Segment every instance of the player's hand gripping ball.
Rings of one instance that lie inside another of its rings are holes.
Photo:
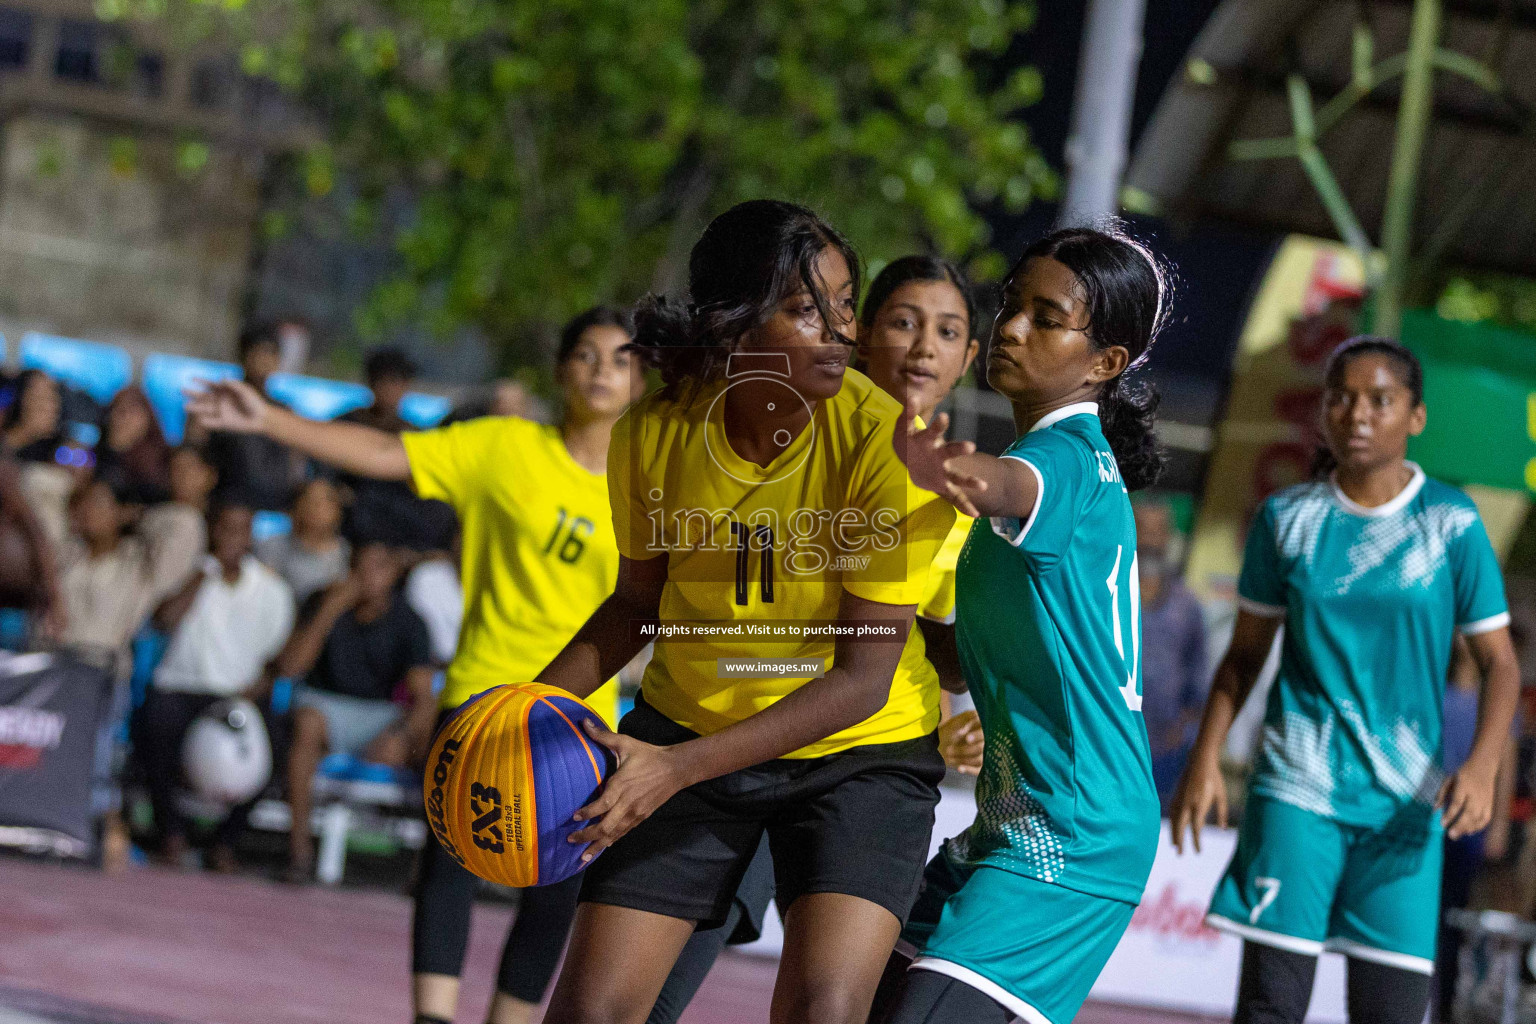
[[[584,868],[581,857],[589,844],[572,844],[566,837],[588,823],[571,821],[573,813],[591,801],[614,766],[612,754],[584,734],[583,719],[602,720],[587,704],[561,688],[530,682],[497,686],[465,702],[439,729],[428,756],[424,792],[428,821],[442,847],[463,866],[481,878],[507,886],[524,887],[558,883]]]

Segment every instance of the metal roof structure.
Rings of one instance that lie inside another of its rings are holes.
[[[1296,89],[1303,85],[1316,121],[1316,145],[1373,245],[1379,244],[1402,80],[1400,56],[1408,47],[1412,0],[1226,0],[1206,24],[1138,142],[1125,183],[1151,207],[1174,219],[1209,217],[1245,225],[1332,237],[1341,233],[1297,157],[1282,153],[1295,133]],[[1536,0],[1444,0],[1432,115],[1422,160],[1413,226],[1414,252],[1418,265],[1442,261],[1536,276]],[[1351,93],[1352,83],[1375,85],[1366,96]]]

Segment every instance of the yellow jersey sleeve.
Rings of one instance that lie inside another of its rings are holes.
[[[931,566],[925,591],[918,607],[918,615],[929,620],[947,624],[953,623],[955,618],[955,577],[959,556],[975,520],[957,512],[955,523],[940,549]]]
[[[407,455],[413,485],[419,497],[443,501],[458,510],[479,497],[489,476],[489,463],[499,450],[516,446],[507,444],[509,431],[515,421],[502,417],[485,417],[427,431],[400,434]]]
[[[849,505],[862,513],[857,520],[871,525],[868,536],[870,558],[844,574],[843,588],[861,599],[896,605],[918,605],[927,589],[930,567],[954,524],[955,508],[934,494],[916,487],[898,456],[891,439],[900,422],[891,418],[872,433],[856,461],[849,483]],[[839,545],[862,546],[842,535]]]
[[[633,406],[615,423],[611,433],[607,461],[607,477],[614,532],[620,555],[633,560],[642,560],[655,557],[658,552],[648,549],[649,509],[646,499],[647,492],[645,454],[643,447],[646,441],[646,419],[644,411],[650,404],[643,401]]]

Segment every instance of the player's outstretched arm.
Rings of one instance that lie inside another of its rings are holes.
[[[1225,783],[1220,770],[1220,751],[1232,723],[1251,691],[1266,660],[1283,618],[1260,616],[1247,611],[1239,611],[1229,650],[1218,668],[1206,706],[1199,733],[1175,793],[1170,810],[1172,840],[1180,853],[1184,853],[1184,832],[1189,830],[1195,852],[1200,852],[1200,832],[1214,810],[1217,825],[1227,827],[1227,803]]]
[[[576,813],[576,821],[599,819],[570,837],[570,842],[593,843],[583,856],[587,861],[642,821],[674,794],[692,784],[784,756],[863,721],[884,707],[904,644],[860,642],[856,639],[838,639],[831,665],[823,676],[810,681],[763,710],[716,733],[663,748],[587,724],[589,733],[615,753],[619,764],[596,801]],[[839,623],[879,620],[898,626],[903,637],[912,628],[916,605],[897,606],[860,599],[844,590],[840,604]]]
[[[354,475],[382,480],[409,481],[410,469],[406,451],[398,435],[356,424],[310,420],[265,399],[256,389],[241,380],[209,381],[204,388],[190,395],[186,409],[193,422],[209,430],[264,435],[318,461]]]
[[[893,436],[896,451],[917,486],[943,497],[964,514],[976,518],[995,516],[1028,519],[1038,498],[1038,485],[1034,476],[1017,460],[1003,459],[976,452],[974,443],[947,441],[945,435],[949,422],[948,414],[941,413],[924,429],[917,428],[915,407],[909,404],[903,410],[902,422]]]

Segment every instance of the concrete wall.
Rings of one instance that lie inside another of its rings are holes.
[[[249,265],[253,229],[259,208],[259,157],[246,157],[215,147],[205,165],[193,175],[177,171],[175,142],[168,134],[116,133],[76,116],[27,114],[4,123],[0,154],[0,328],[13,343],[28,329],[125,345],[137,355],[154,349],[223,358],[232,354]]]

